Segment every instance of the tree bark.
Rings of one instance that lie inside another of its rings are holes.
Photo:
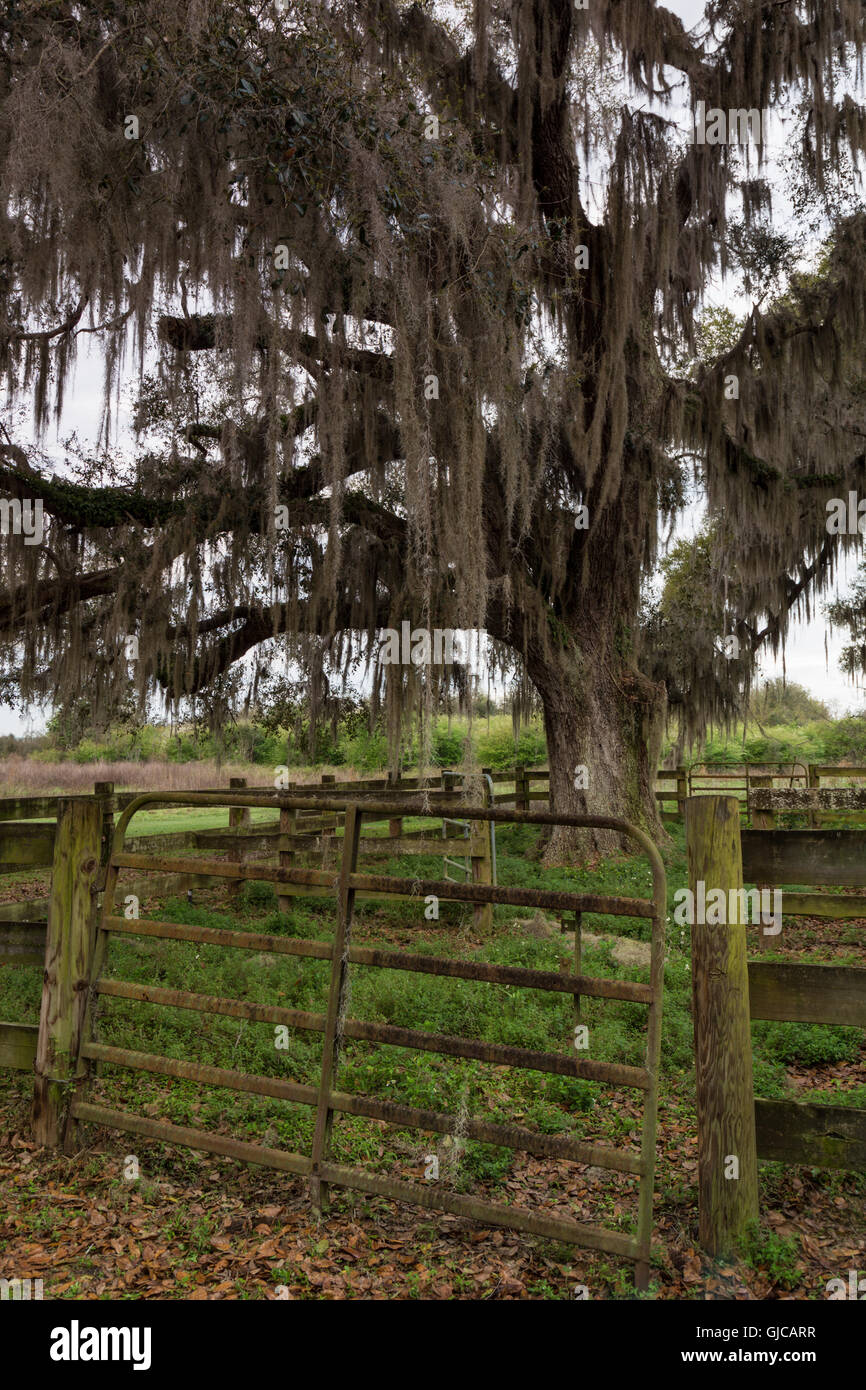
[[[564,814],[590,814],[621,817],[641,826],[657,839],[665,838],[655,799],[655,780],[665,716],[664,686],[655,686],[626,661],[617,658],[604,638],[609,622],[601,614],[597,625],[583,624],[584,640],[577,634],[549,652],[529,657],[529,673],[542,701],[550,771],[551,809]],[[555,828],[546,850],[546,862],[562,862],[597,851],[606,852],[634,844],[609,831]]]

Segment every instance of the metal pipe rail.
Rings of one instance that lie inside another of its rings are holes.
[[[665,871],[657,848],[643,831],[618,818],[562,815],[491,807],[461,807],[461,817],[490,822],[610,829],[637,842],[650,861],[654,889],[650,899],[436,880],[409,880],[357,872],[357,860],[363,816],[406,814],[407,799],[347,801],[277,794],[268,801],[280,809],[346,810],[339,874],[293,867],[277,868],[204,860],[170,860],[177,868],[233,880],[252,879],[329,887],[336,892],[338,910],[334,943],[118,916],[114,904],[121,867],[163,872],[167,862],[159,856],[124,853],[124,841],[133,815],[150,804],[261,806],[262,797],[236,793],[148,793],[126,807],[115,829],[106,875],[103,907],[95,942],[72,1118],[273,1167],[308,1177],[314,1203],[321,1207],[332,1184],[620,1255],[634,1261],[637,1287],[649,1284],[666,900]],[[367,890],[405,897],[408,885],[417,896],[434,894],[447,900],[600,912],[646,918],[652,922],[649,983],[597,978],[354,945],[351,939],[355,894]],[[341,1049],[350,1038],[635,1088],[644,1094],[640,1152],[416,1107],[340,1091],[337,1085]],[[648,1011],[645,1063],[640,1067],[346,1018],[349,968],[359,966],[390,969],[642,1004]],[[532,1212],[331,1162],[330,1137],[335,1115],[340,1112],[447,1135],[460,1131],[479,1141],[606,1168],[639,1179],[637,1233],[633,1235]],[[102,996],[290,1026],[323,1034],[322,1072],[316,1087],[108,1045],[94,1038],[95,1002]],[[104,971],[110,938],[119,935],[170,939],[331,961],[327,1011],[315,1013],[112,979]],[[100,1062],[314,1106],[316,1117],[311,1154],[290,1153],[109,1108],[86,1099],[89,1063]],[[436,817],[439,808],[415,812]]]

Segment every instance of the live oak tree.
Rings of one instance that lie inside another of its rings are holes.
[[[781,642],[790,614],[828,581],[837,555],[860,537],[825,531],[825,500],[863,482],[863,397],[850,364],[864,335],[864,215],[839,197],[838,179],[855,167],[866,138],[866,117],[851,93],[863,52],[864,7],[860,0],[713,3],[703,39],[650,0],[478,0],[465,19],[461,5],[226,0],[17,0],[0,20],[0,346],[10,389],[33,392],[38,427],[59,411],[82,332],[104,343],[107,405],[130,357],[143,373],[159,349],[159,388],[145,393],[144,418],[166,434],[128,465],[107,450],[71,476],[55,477],[33,440],[3,439],[1,482],[9,497],[41,500],[46,528],[40,544],[6,536],[1,611],[6,660],[27,698],[127,680],[126,637],[137,637],[136,681],[175,700],[217,686],[243,657],[281,645],[317,680],[375,652],[383,627],[474,629],[538,696],[543,707],[555,808],[621,813],[654,826],[653,774],[672,675],[639,631],[641,580],[656,563],[658,522],[676,514],[691,463],[722,541],[712,566],[732,581],[695,642],[764,632]],[[785,295],[755,306],[732,346],[701,362],[694,332],[706,285],[725,271],[778,272],[787,242],[774,233],[760,143],[744,148],[747,112],[791,111],[801,197],[838,215],[821,275],[792,280]],[[404,712],[430,703],[443,668],[386,667],[385,697],[395,738]],[[737,130],[717,144],[684,134],[700,101]],[[699,656],[687,693],[696,710],[716,701],[714,663]],[[575,766],[589,767],[589,789],[574,788]]]
[[[862,561],[848,593],[826,605],[825,611],[831,627],[846,631],[847,640],[839,656],[839,667],[852,683],[859,685],[866,670],[866,565]]]

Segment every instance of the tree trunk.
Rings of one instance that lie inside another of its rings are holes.
[[[622,817],[643,827],[657,839],[665,838],[655,799],[655,780],[664,722],[665,698],[664,688],[657,687],[615,654],[603,640],[603,628],[596,626],[583,642],[578,634],[568,643],[529,660],[530,675],[542,701],[549,759],[551,809],[567,814],[595,814]],[[546,849],[547,862],[564,862],[594,851],[607,851],[635,844],[609,831],[580,831],[556,828]]]

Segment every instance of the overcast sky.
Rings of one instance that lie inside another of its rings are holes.
[[[828,633],[819,602],[819,613],[809,622],[792,623],[784,661],[784,670],[788,679],[800,683],[839,713],[860,707],[862,700],[860,689],[852,686],[838,669],[838,658],[844,639],[843,633]],[[61,464],[64,455],[58,440],[75,430],[84,444],[94,442],[101,417],[103,372],[97,344],[91,336],[78,339],[78,359],[74,379],[65,391],[66,404],[60,429],[45,438],[45,447]],[[25,717],[0,704],[0,733],[23,733],[40,731],[44,726],[44,714],[38,710]],[[696,0],[669,0],[668,6],[690,27],[699,23],[704,5]],[[120,441],[129,441],[129,394],[123,393],[119,410],[115,416]],[[783,675],[783,657],[774,660],[768,652],[759,667],[763,679]],[[691,534],[701,522],[702,508],[689,508],[677,536]],[[853,557],[840,566],[837,584],[840,591],[844,592],[858,564]],[[721,291],[712,297],[718,302],[727,302],[735,313],[740,314],[750,307],[747,301],[736,298],[727,299]]]

